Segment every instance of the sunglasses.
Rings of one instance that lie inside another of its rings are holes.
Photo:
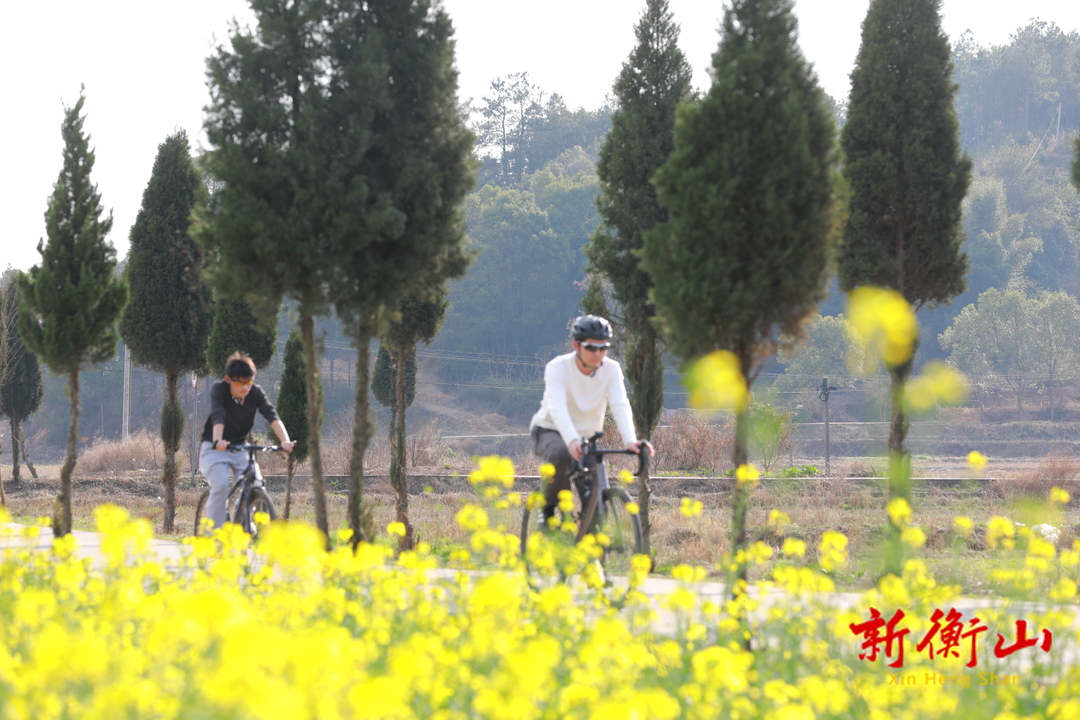
[[[581,347],[591,352],[597,352],[606,351],[610,349],[612,343],[609,342],[601,344],[596,344],[592,343],[582,342]]]
[[[230,378],[230,382],[236,385],[243,386],[252,385],[254,378],[236,379]]]

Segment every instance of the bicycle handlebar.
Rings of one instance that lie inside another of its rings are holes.
[[[647,471],[652,446],[646,442],[649,452],[643,448],[638,452],[625,449],[596,449],[596,442],[603,436],[603,432],[598,432],[591,438],[582,438],[582,452],[577,464],[579,470],[584,470],[584,460],[586,456],[591,455],[600,457],[613,454],[638,455],[638,468],[634,475],[641,476]]]
[[[284,452],[283,448],[279,445],[271,446],[266,446],[255,444],[250,444],[230,443],[228,450],[232,452],[251,451],[267,451]]]

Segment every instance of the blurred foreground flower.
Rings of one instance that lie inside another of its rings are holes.
[[[954,368],[940,361],[932,361],[926,365],[922,373],[909,382],[905,391],[905,400],[913,410],[922,412],[938,405],[956,405],[963,401],[967,394],[968,383],[966,377]]]
[[[749,392],[737,357],[729,351],[717,350],[703,357],[692,364],[685,376],[684,382],[689,392],[689,403],[692,408],[707,410],[732,410],[739,413],[747,409],[749,402]]]
[[[888,365],[898,365],[910,359],[917,334],[917,326],[915,316],[906,300],[896,291],[872,287],[859,287],[849,293],[846,316],[851,326],[854,341],[873,350],[872,357],[881,357]]]
[[[406,533],[406,529],[405,524],[399,521],[388,523],[387,530],[388,535],[395,535],[399,537],[404,537]]]
[[[819,564],[825,572],[831,572],[847,565],[847,550],[848,539],[844,534],[834,531],[825,531],[822,536],[819,545]]]
[[[493,455],[480,458],[478,462],[478,469],[471,472],[468,478],[470,483],[475,486],[487,483],[500,484],[507,489],[513,487],[515,476],[513,463],[509,458]],[[543,476],[543,466],[540,472]]]
[[[680,511],[683,516],[689,518],[699,516],[702,512],[704,502],[687,497],[681,499]]]
[[[757,487],[760,477],[760,473],[753,464],[743,464],[738,467],[735,472],[735,476],[738,488],[742,489],[747,488],[752,489]]]
[[[979,471],[986,467],[988,463],[988,458],[979,451],[972,451],[968,453],[966,460],[969,466],[974,470]]]

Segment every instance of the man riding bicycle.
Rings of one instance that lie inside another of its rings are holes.
[[[545,390],[540,408],[531,421],[531,435],[535,454],[555,467],[555,473],[547,485],[543,513],[545,522],[554,515],[558,502],[558,491],[570,489],[569,477],[582,455],[581,437],[590,437],[603,429],[605,411],[609,404],[626,449],[638,454],[643,446],[651,455],[651,445],[637,439],[621,366],[607,357],[613,335],[610,323],[600,316],[584,315],[575,319],[571,328],[572,352],[556,357],[547,364],[545,370]],[[584,503],[584,488],[576,488]],[[586,466],[592,466],[593,459],[586,457]]]
[[[225,523],[230,471],[237,475],[244,471],[248,461],[247,454],[230,452],[229,445],[244,443],[254,424],[257,411],[264,416],[279,439],[281,448],[290,453],[294,446],[283,423],[278,417],[275,409],[260,386],[254,384],[256,368],[251,356],[238,352],[230,356],[226,364],[224,379],[212,384],[210,390],[211,410],[204,427],[199,461],[200,470],[211,487],[205,515],[218,527]]]

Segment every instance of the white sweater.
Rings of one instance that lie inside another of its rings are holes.
[[[609,403],[624,444],[637,441],[629,402],[624,384],[624,377],[620,365],[613,360],[605,358],[599,369],[592,375],[583,374],[576,366],[574,352],[555,357],[545,367],[545,390],[539,411],[533,416],[530,427],[540,427],[558,431],[567,446],[575,438],[588,438],[603,429],[605,410]]]

